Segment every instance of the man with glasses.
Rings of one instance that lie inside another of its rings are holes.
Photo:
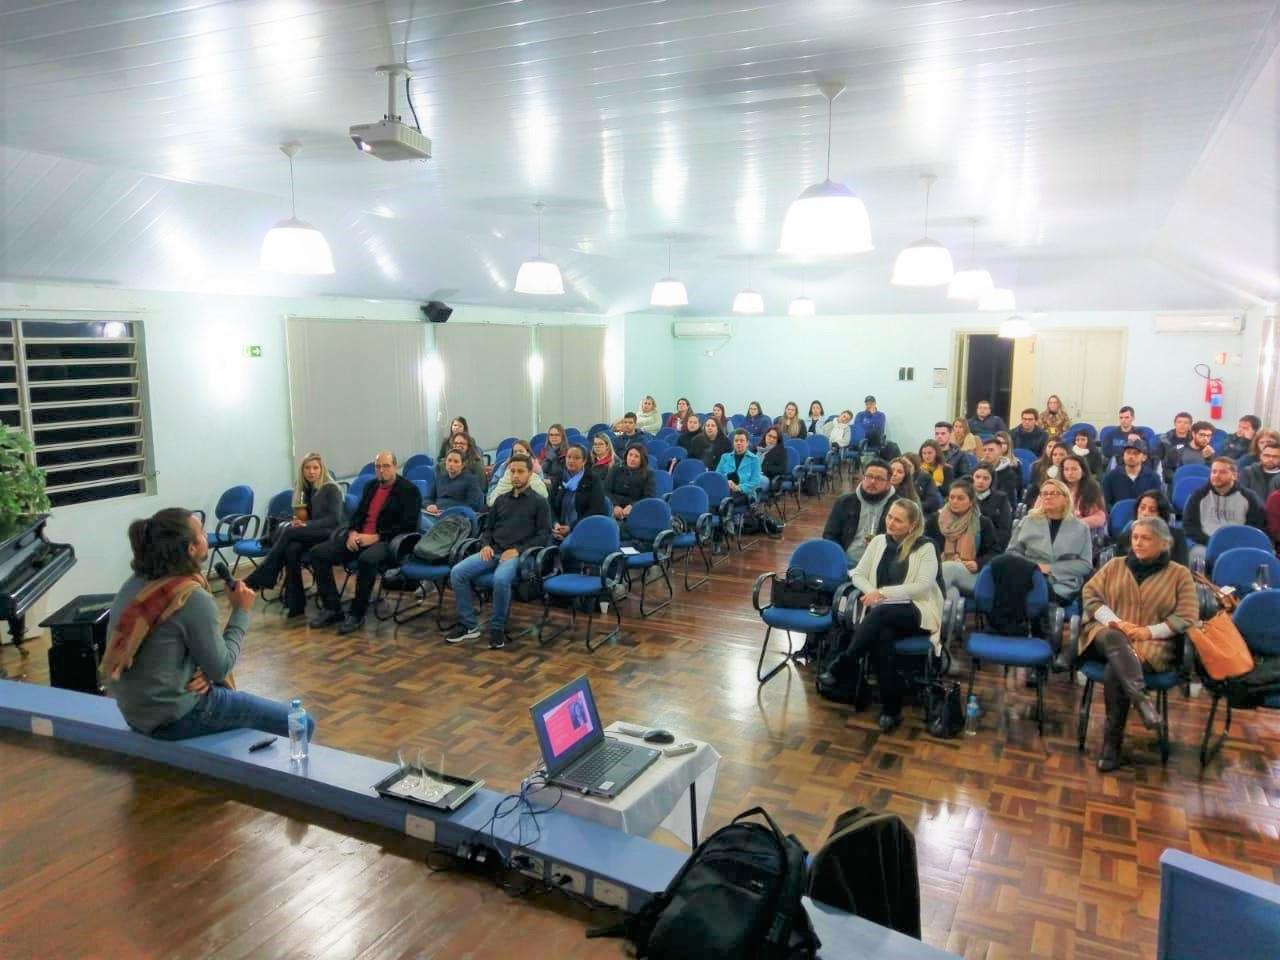
[[[341,540],[332,539],[313,548],[309,554],[314,578],[323,609],[308,625],[317,628],[339,623],[338,634],[347,635],[361,628],[376,579],[382,568],[393,558],[389,544],[395,536],[416,531],[422,504],[421,494],[416,486],[397,474],[397,460],[390,451],[381,451],[374,459],[376,481],[365,485],[359,504],[351,516],[345,537]],[[344,619],[333,571],[334,564],[345,564],[354,558],[357,562],[356,589]]]
[[[888,507],[898,497],[889,482],[890,466],[882,459],[873,459],[864,468],[860,482],[853,492],[839,497],[835,502],[823,530],[823,538],[841,544],[851,568],[857,564],[871,539],[877,534],[885,532],[885,517]]]

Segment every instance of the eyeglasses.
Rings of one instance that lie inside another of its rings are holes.
[[[864,481],[879,483],[888,483],[888,476],[864,474]]]

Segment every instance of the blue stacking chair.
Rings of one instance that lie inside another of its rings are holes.
[[[433,487],[435,472],[433,466],[423,465],[418,465],[405,471],[405,478],[411,482],[421,481],[425,481],[429,490]]]
[[[673,476],[668,472],[660,470],[654,472],[655,486],[655,496],[663,500],[667,495],[671,493],[674,487]]]
[[[430,498],[432,485],[428,480],[420,477],[410,481],[418,490],[421,497],[424,501]]]
[[[693,483],[699,475],[706,471],[704,464],[698,459],[687,458],[677,463],[671,475],[673,486],[678,487]]]
[[[596,423],[591,426],[588,431],[588,438],[593,438],[598,433],[602,432],[607,433],[611,433],[610,425],[603,423]]]
[[[1072,423],[1063,436],[1069,439],[1073,438],[1081,431],[1087,432],[1090,443],[1096,443],[1098,438],[1098,432],[1095,426],[1086,422]]]
[[[768,601],[762,606],[762,593],[768,584],[771,597],[772,583],[777,577],[776,570],[759,575],[754,584],[752,595],[753,606],[766,626],[756,673],[759,684],[763,685],[795,659],[797,652],[791,644],[790,635],[797,632],[807,637],[831,630],[834,626],[834,606],[823,613],[814,613],[807,609],[778,607]],[[834,542],[821,539],[810,539],[797,546],[788,561],[787,569],[799,568],[810,578],[819,578],[830,586],[833,593],[849,579],[844,551]],[[783,630],[787,636],[787,650],[781,661],[764,673],[764,662],[773,628]]]
[[[1024,488],[1029,485],[1032,468],[1037,458],[1031,451],[1019,448],[1015,448],[1012,453],[1019,463],[1022,480],[1022,484]]]
[[[373,461],[364,464],[356,476],[366,476],[371,478],[376,475],[376,469]]]
[[[615,588],[626,582],[627,559],[620,549],[619,529],[615,521],[609,516],[590,516],[581,519],[560,545],[543,548],[536,556],[543,594],[543,612],[536,629],[539,644],[549,643],[566,631],[576,627],[579,604],[586,605],[588,612],[586,648],[591,653],[609,641],[621,638],[621,612],[614,595]],[[544,637],[544,630],[550,615],[550,602],[552,598],[568,603],[571,621],[550,637]],[[598,603],[613,609],[616,627],[593,645],[592,634]]]
[[[913,671],[906,676],[908,682],[923,682],[926,686],[930,683],[935,672],[946,673],[950,664],[950,654],[945,645],[945,635],[941,654],[936,656],[930,634],[922,633],[896,640],[894,646],[895,657],[900,660],[905,659],[913,666],[919,664],[923,666],[923,674]],[[865,609],[858,601],[862,593],[850,584],[837,593],[833,606],[836,621],[847,635],[852,635]],[[953,593],[944,600],[942,622],[945,626],[953,619],[955,603],[963,612],[964,600],[953,587]],[[868,650],[863,659],[863,668],[860,672],[860,684],[865,684],[867,678],[872,675],[871,654]],[[856,693],[853,700],[858,703],[860,696]]]
[[[659,438],[655,438],[645,442],[646,449],[651,460],[656,464],[670,444],[665,439]]]
[[[674,412],[675,411],[663,411],[660,416],[660,422],[665,425],[670,419]]]
[[[1211,580],[1220,587],[1234,586],[1238,595],[1253,591],[1259,568],[1266,565],[1271,587],[1280,586],[1280,560],[1268,546],[1267,550],[1251,546],[1235,547],[1220,553],[1212,569]]]
[[[495,451],[495,461],[506,459],[509,455],[511,450],[518,438],[512,437],[502,439]]]
[[[806,437],[807,451],[808,455],[805,462],[806,474],[813,474],[819,476],[819,486],[820,496],[822,490],[830,484],[831,448],[829,439],[822,436]],[[850,448],[854,447],[851,442]]]
[[[746,422],[746,418],[745,414],[735,413],[728,418],[734,429],[741,429]]]
[[[803,459],[793,447],[786,447],[787,463],[787,473],[781,476],[778,490],[779,494],[778,503],[780,517],[785,523],[785,495],[790,494],[793,498],[797,513],[801,512],[800,489],[803,477]]]
[[[1207,478],[1192,476],[1187,476],[1174,482],[1172,496],[1172,505],[1179,515],[1182,514],[1191,495],[1201,488],[1208,482]]]
[[[679,437],[680,431],[669,427],[663,427],[655,434],[655,438],[664,441],[669,445],[675,444]]]
[[[1106,447],[1112,437],[1119,433],[1120,429],[1118,425],[1110,425],[1102,428],[1098,435],[1098,444],[1100,448]]]
[[[1206,464],[1188,464],[1176,468],[1173,474],[1172,482],[1175,486],[1185,478],[1195,478],[1199,481],[1197,486],[1202,486],[1209,481],[1210,473],[1210,467]]]
[[[411,456],[405,461],[402,467],[402,472],[407,476],[412,469],[419,467],[433,467],[434,461],[432,457],[426,454],[419,453]]]
[[[249,560],[253,566],[257,567],[257,560],[265,558],[270,552],[271,545],[264,542],[269,534],[280,524],[289,522],[292,518],[293,489],[289,488],[279,492],[269,500],[266,512],[257,531],[262,535],[242,538],[231,544],[237,559],[244,558]],[[263,590],[261,594],[264,600],[269,603],[276,598],[267,598],[267,591]]]
[[[626,578],[629,589],[632,583],[632,572],[639,571],[641,587],[639,610],[643,618],[667,606],[674,595],[669,573],[673,554],[675,534],[671,509],[665,501],[655,497],[643,499],[634,503],[624,525],[624,533],[629,545],[640,552],[626,554]],[[660,572],[658,579],[665,583],[667,596],[656,606],[646,610],[646,594],[650,571],[656,569]]]
[[[696,484],[686,484],[673,490],[668,500],[676,530],[673,540],[673,548],[683,550],[684,586],[686,593],[708,582],[712,563],[707,547],[713,541],[715,516],[710,512],[709,500],[705,490]],[[699,552],[703,561],[705,575],[695,583],[690,584],[690,560],[695,547]]]
[[[540,452],[545,443],[547,436],[545,432],[534,434],[530,441],[531,451],[536,455]]]
[[[358,502],[365,488],[374,478],[374,474],[362,474],[358,475],[351,481],[347,491],[349,495],[354,496]]]
[[[1211,439],[1210,446],[1216,451],[1220,451],[1229,438],[1228,432],[1220,428],[1215,428]]]
[[[1206,547],[1205,560],[1206,572],[1212,576],[1217,559],[1228,550],[1244,547],[1250,547],[1274,554],[1274,548],[1269,534],[1257,528],[1240,524],[1232,524],[1220,528],[1211,535]]]
[[[695,483],[707,493],[713,514],[716,518],[714,525],[715,536],[713,557],[720,552],[720,547],[723,543],[726,557],[735,534],[735,528],[744,511],[740,508],[735,508],[726,477],[718,472],[706,471],[696,478]],[[743,550],[740,535],[738,541],[739,550]],[[724,555],[719,561],[713,560],[713,565],[724,560]]]
[[[1028,634],[1020,636],[1010,636],[985,632],[982,628],[994,605],[994,582],[988,565],[979,574],[972,597],[978,624],[966,637],[965,646],[971,660],[968,694],[972,695],[977,670],[983,661],[1006,667],[1026,667],[1035,670],[1037,702],[1037,718],[1039,733],[1043,736],[1044,712],[1044,688],[1054,651],[1048,640],[1030,635],[1030,625],[1037,623],[1050,604],[1047,582],[1039,570],[1034,572],[1032,586],[1026,597],[1025,610],[1028,626]]]
[[[1108,519],[1108,532],[1113,540],[1117,539],[1135,518],[1137,500],[1133,498],[1119,500],[1110,508]]]
[[[377,620],[390,620],[400,625],[426,613],[434,613],[436,627],[444,631],[453,625],[444,623],[441,618],[445,590],[448,585],[452,566],[461,558],[466,542],[459,544],[452,557],[443,563],[430,563],[416,557],[412,551],[426,530],[426,516],[422,515],[417,533],[403,534],[393,539],[390,545],[395,561],[395,566],[387,570],[380,579],[377,598],[373,608]],[[477,514],[467,506],[455,506],[442,512],[441,518],[448,516],[461,516],[470,523],[470,537],[478,535],[479,521]],[[387,614],[380,613],[387,593],[397,593],[397,598]],[[437,599],[434,605],[428,606],[426,589],[429,584],[434,589]],[[412,604],[405,606],[405,597],[414,597]]]
[[[1231,618],[1255,659],[1280,657],[1280,589],[1270,589],[1249,594],[1242,599]],[[1215,680],[1209,676],[1196,656],[1196,670],[1205,688],[1213,696],[1200,748],[1200,761],[1202,769],[1222,746],[1229,734],[1233,708],[1228,696],[1232,688],[1232,680]],[[1211,735],[1219,701],[1226,698],[1226,708],[1223,731],[1215,741],[1211,743]],[[1280,710],[1280,694],[1271,694],[1262,701],[1261,708]]]
[[[221,494],[214,508],[215,524],[214,530],[206,532],[209,554],[206,576],[211,573],[218,561],[227,562],[222,550],[233,548],[235,543],[246,537],[257,537],[259,530],[259,519],[253,515],[254,495],[252,488],[246,485],[239,485],[228,488]],[[239,558],[235,557],[232,562],[232,573]],[[197,511],[203,523],[205,518],[202,511]]]
[[[668,470],[672,469],[672,464],[682,462],[688,458],[688,453],[684,448],[674,445],[670,445],[663,450],[656,461],[653,465],[655,470]]]

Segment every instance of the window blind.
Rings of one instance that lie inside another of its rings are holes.
[[[493,449],[506,437],[513,436],[528,439],[532,422],[532,394],[528,372],[528,362],[531,352],[531,327],[491,324],[453,324],[436,326],[436,348],[442,363],[444,374],[439,425],[443,435],[447,433],[450,419],[460,415],[466,418],[474,440],[483,449]]]
[[[607,401],[604,368],[605,328],[582,326],[538,327],[538,350],[543,360],[544,373],[538,394],[539,429],[544,431],[551,422],[577,427],[585,432],[595,423],[606,421]]]

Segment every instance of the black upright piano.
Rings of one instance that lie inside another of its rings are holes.
[[[72,545],[51,543],[44,534],[48,514],[25,517],[0,529],[0,620],[8,620],[11,641],[20,646],[23,640],[25,613],[77,562]]]

